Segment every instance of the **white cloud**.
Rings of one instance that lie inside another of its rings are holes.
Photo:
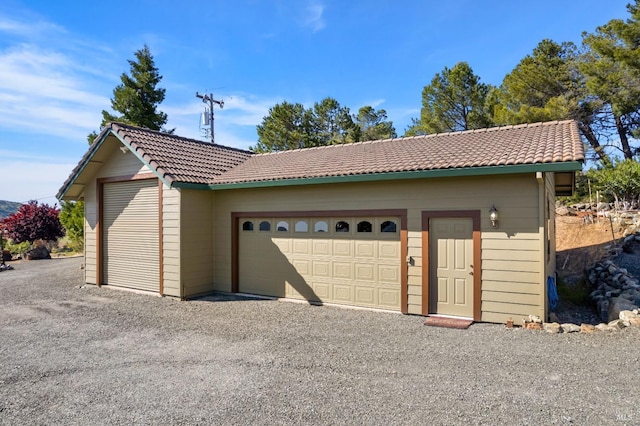
[[[72,164],[52,163],[42,159],[37,161],[30,159],[27,161],[11,161],[2,166],[3,175],[0,190],[0,199],[18,202],[24,202],[34,199],[51,204],[56,203],[55,195],[69,175],[76,164]]]
[[[302,19],[302,25],[311,29],[314,33],[319,31],[325,28],[326,24],[324,17],[324,13],[325,7],[323,4],[316,2],[312,2],[306,5],[304,12],[304,16]]]
[[[95,127],[100,118],[99,111],[109,105],[109,99],[103,96],[96,95],[92,89],[93,77],[82,70],[82,66],[59,51],[47,50],[31,44],[18,44],[0,52],[0,127],[17,130],[23,129],[42,134],[54,134],[70,138],[84,138],[89,131]]]

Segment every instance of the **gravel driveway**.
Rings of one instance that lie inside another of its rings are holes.
[[[474,324],[468,331],[425,327],[421,317],[262,300],[204,300],[182,302],[166,298],[82,285],[81,258],[15,263],[15,270],[0,273],[0,424],[459,424],[640,424],[640,394],[637,390],[640,340],[638,328],[614,333],[555,335],[488,324]]]

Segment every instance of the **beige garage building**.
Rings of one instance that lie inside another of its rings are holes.
[[[144,290],[185,299],[217,291],[249,294],[395,311],[409,314],[454,316],[489,322],[503,322],[532,314],[547,317],[547,280],[555,271],[554,226],[555,195],[572,193],[574,171],[581,169],[584,153],[576,122],[562,121],[332,146],[265,154],[258,154],[116,123],[106,126],[62,187],[58,199],[85,201],[86,283]]]

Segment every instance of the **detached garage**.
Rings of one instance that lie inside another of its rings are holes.
[[[532,314],[547,317],[547,279],[555,273],[554,208],[556,192],[571,193],[574,172],[580,169],[585,154],[575,121],[563,121],[259,154],[116,123],[110,124],[101,133],[59,192],[60,200],[85,200],[86,283],[131,288],[184,299],[213,292],[229,292],[395,311],[407,314],[452,316],[490,322],[503,322]]]

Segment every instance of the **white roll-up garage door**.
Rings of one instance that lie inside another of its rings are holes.
[[[272,217],[268,218],[240,218],[239,229],[239,292],[355,306],[395,310],[400,310],[401,278],[400,218],[395,217],[363,217],[293,218]]]
[[[105,183],[103,187],[103,280],[104,284],[159,292],[159,194],[157,178],[122,182]]]

